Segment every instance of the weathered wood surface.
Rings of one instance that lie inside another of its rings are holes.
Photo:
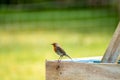
[[[117,62],[118,58],[120,54],[120,21],[115,32],[109,45],[108,48],[107,48],[105,53],[103,57],[101,62],[104,63],[113,63]]]
[[[46,80],[120,80],[120,64],[104,64],[106,63],[102,64],[103,63],[99,64],[87,63],[69,62],[64,62],[66,61],[59,63],[58,63],[55,61],[46,61]],[[58,66],[59,64],[59,68]]]

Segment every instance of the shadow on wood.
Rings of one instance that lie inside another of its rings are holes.
[[[59,63],[56,61],[46,61],[46,80],[120,80],[120,65],[118,64],[106,64],[100,63],[102,64],[88,63],[84,63],[72,62],[68,62],[62,61],[64,62]]]

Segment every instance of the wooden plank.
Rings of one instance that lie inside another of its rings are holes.
[[[69,62],[64,62],[66,61],[59,63],[56,61],[46,61],[46,80],[120,80],[120,65],[118,64],[104,64],[106,63],[102,64],[103,63],[99,64],[87,63]]]
[[[117,60],[120,54],[120,21],[118,25],[118,26],[115,32],[109,45],[103,57],[101,62],[104,63],[113,63],[117,62]]]

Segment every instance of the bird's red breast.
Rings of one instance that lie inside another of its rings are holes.
[[[55,45],[53,45],[54,51],[57,52],[57,49]]]

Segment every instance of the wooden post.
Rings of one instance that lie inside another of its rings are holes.
[[[59,63],[56,61],[46,61],[46,80],[120,80],[120,65],[118,64],[107,64],[109,63],[105,64],[104,62],[104,64],[100,63],[101,64],[87,63],[71,62],[67,62],[63,61],[60,63]]]
[[[103,57],[101,62],[104,63],[115,63],[117,60],[120,54],[120,21],[119,23],[116,30],[110,43]]]

